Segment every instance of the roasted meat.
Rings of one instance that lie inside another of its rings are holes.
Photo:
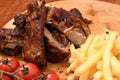
[[[85,24],[85,21],[81,15],[80,11],[79,13],[77,9],[72,9],[71,11],[67,11],[61,8],[59,8],[53,7],[52,9],[51,7],[47,15],[47,23],[50,24],[51,24],[51,26],[55,28],[65,35],[69,40],[77,46],[78,46],[85,41],[87,37],[90,33],[90,32],[89,28],[87,24]]]
[[[40,1],[35,1],[32,3],[28,5],[27,10],[26,12],[18,14],[14,17],[14,22],[13,24],[17,26],[13,29],[0,29],[0,51],[6,54],[10,54],[13,55],[17,53],[22,53],[23,57],[25,61],[34,63],[38,65],[39,66],[46,66],[47,62],[47,60],[51,62],[59,62],[65,60],[69,55],[70,54],[69,47],[72,43],[77,47],[84,43],[90,32],[88,25],[88,24],[92,22],[88,20],[84,18],[83,18],[82,14],[75,8],[74,8],[69,11],[67,11],[62,8],[60,8],[45,6],[45,1],[43,0],[38,0]]]
[[[78,17],[86,24],[87,24],[87,25],[92,23],[92,21],[85,18],[83,18],[82,14],[80,12],[77,8],[74,8],[69,11],[74,14],[74,15]]]
[[[70,52],[69,49],[69,42],[63,34],[59,33],[52,29],[52,33],[51,31],[50,33],[51,30],[46,29],[48,28],[44,28],[45,42],[46,48],[45,46],[46,50],[46,53],[48,61],[53,62],[53,63],[62,61],[66,58],[67,58]]]
[[[20,13],[21,14],[17,14],[14,18],[14,23],[13,24],[17,26],[13,29],[9,29],[3,28],[0,29],[0,51],[4,54],[10,55],[14,55],[17,54],[22,53],[23,45],[24,35],[23,35],[25,31],[26,20],[25,19],[25,15]]]
[[[14,55],[22,52],[23,40],[24,38],[16,33],[15,34],[13,29],[7,29],[1,28],[0,31],[0,51],[4,54],[10,55]]]
[[[75,44],[76,47],[80,46],[81,44],[85,42],[86,39],[90,33],[90,31],[88,25],[91,22],[88,20],[83,18],[80,12],[75,8],[74,8],[69,11],[67,11],[61,8],[51,7],[53,8],[48,7],[48,11],[46,23],[46,29],[44,30],[45,38],[45,44],[47,45],[46,48],[47,59],[52,62],[58,62],[62,61],[69,56],[69,48],[68,48],[71,43]]]
[[[44,32],[44,26],[46,18],[46,7],[43,5],[45,4],[44,0],[43,1],[39,1],[39,2],[36,1],[31,4],[28,5],[28,10],[26,14],[25,13],[26,17],[26,23],[24,36],[23,47],[23,57],[25,60],[25,61],[34,63],[38,65],[39,66],[45,66],[47,63],[45,51],[44,46],[44,35],[43,30]]]
[[[9,29],[3,28],[0,29],[0,51],[4,54],[11,55],[15,55],[21,53],[22,53],[23,45],[24,35],[23,34],[25,30],[24,28],[26,23],[26,22],[25,18],[23,14],[17,14],[14,18],[14,23],[13,24],[17,26],[13,29]]]
[[[24,14],[18,13],[20,14],[18,14],[14,17],[14,21],[13,24],[16,25],[16,26],[13,31],[15,34],[19,35],[24,36],[26,23],[26,19]]]

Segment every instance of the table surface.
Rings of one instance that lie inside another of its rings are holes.
[[[0,27],[4,26],[6,23],[18,13],[19,13],[25,10],[26,9],[26,5],[32,2],[32,1],[36,1],[34,0],[0,0]],[[119,5],[120,5],[120,0],[101,0],[99,1],[104,1],[113,3]],[[49,2],[56,1],[58,0],[46,0],[47,4]]]

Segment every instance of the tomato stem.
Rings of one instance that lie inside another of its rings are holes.
[[[3,75],[3,71],[1,71],[0,78],[0,80],[1,80]]]
[[[39,79],[40,80],[45,80],[47,75],[49,74],[46,74],[42,73],[42,75],[39,75],[32,79],[33,80]]]
[[[8,64],[7,65],[12,67],[12,65],[10,63],[14,60],[9,60],[7,57],[5,60],[1,60],[0,62],[4,64]]]
[[[21,70],[24,74],[28,74],[28,67],[25,67],[23,64],[23,68]]]
[[[3,74],[7,74],[13,76],[19,80],[23,80],[23,79],[16,75],[14,74],[16,73],[5,72],[7,71],[0,70],[1,74],[0,78],[1,77],[2,79]]]

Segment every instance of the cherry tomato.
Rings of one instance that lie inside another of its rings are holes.
[[[58,75],[56,75],[58,74],[53,71],[47,71],[43,73],[46,75],[45,80],[60,80]]]
[[[26,64],[17,68],[15,72],[17,76],[21,77],[23,80],[31,80],[37,76],[41,74],[40,69],[34,64],[30,63],[26,63]],[[16,78],[13,80],[18,80]]]
[[[3,74],[1,78],[0,79],[1,80],[11,80],[9,76]]]
[[[17,68],[18,66],[19,68],[19,63],[17,59],[14,57],[9,56],[2,58],[0,61],[0,70],[3,70],[9,72],[14,72]]]

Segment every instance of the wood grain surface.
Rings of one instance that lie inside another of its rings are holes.
[[[26,9],[26,5],[27,5],[33,1],[36,1],[34,0],[0,0],[0,27],[4,26],[6,23],[18,13],[19,13],[25,10]],[[120,4],[120,0],[100,0],[103,1],[114,3],[119,5]],[[47,4],[49,2],[56,1],[58,0],[46,0]]]

